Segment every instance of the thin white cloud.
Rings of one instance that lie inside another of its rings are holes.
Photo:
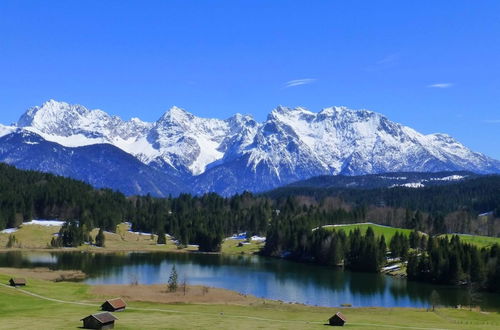
[[[307,79],[299,79],[287,81],[284,85],[284,88],[286,88],[298,86],[303,85],[310,84],[316,81],[318,79],[309,78],[305,78]]]
[[[400,59],[400,54],[398,53],[391,53],[393,54],[389,54],[382,58],[374,62],[370,65],[364,68],[364,70],[369,72],[373,72],[391,69],[396,67],[399,65]]]
[[[490,120],[483,120],[484,123],[493,124],[500,124],[500,119],[494,119]]]
[[[376,62],[377,65],[390,65],[394,64],[398,61],[400,56],[399,55],[398,53],[393,53],[395,54],[390,54]]]
[[[453,84],[451,83],[437,83],[429,85],[426,87],[433,88],[448,88],[453,86]]]

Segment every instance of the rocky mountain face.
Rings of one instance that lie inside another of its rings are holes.
[[[257,122],[252,117],[237,114],[225,120],[200,118],[174,106],[155,122],[144,122],[136,118],[126,121],[99,110],[90,110],[82,106],[51,100],[42,105],[28,109],[14,126],[0,126],[0,138],[1,161],[20,167],[52,172],[73,177],[119,189],[128,194],[148,192],[155,195],[176,194],[180,192],[201,193],[212,191],[227,195],[246,190],[261,191],[319,175],[357,175],[396,172],[470,171],[477,173],[500,173],[500,162],[470,150],[449,136],[442,134],[424,135],[410,128],[391,121],[381,114],[365,110],[351,110],[344,107],[331,107],[315,113],[302,108],[278,107],[270,113],[264,122]],[[74,154],[85,154],[85,162],[67,164],[67,160]],[[128,178],[117,170],[126,163]],[[6,141],[15,141],[19,145],[8,150]],[[114,151],[98,152],[96,148],[107,148]],[[60,154],[55,158],[51,151],[56,148]],[[109,179],[106,183],[98,178],[104,175]],[[31,143],[35,135],[39,140],[37,144]],[[37,161],[26,161],[36,155]],[[125,188],[126,180],[134,180]],[[66,171],[59,170],[66,163]]]
[[[16,130],[0,138],[0,161],[5,163],[12,164],[21,169],[32,169],[72,178],[86,182],[97,188],[111,188],[129,195],[144,195],[149,193],[157,196],[166,197],[170,194],[175,195],[184,192],[185,184],[175,176],[155,170],[144,164],[131,155],[109,144],[96,144],[78,147],[65,147],[54,142],[50,142],[35,133],[23,130]]]

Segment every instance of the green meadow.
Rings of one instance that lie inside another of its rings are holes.
[[[500,244],[500,238],[498,237],[494,237],[484,236],[474,235],[458,234],[459,237],[461,241],[467,243],[478,246],[478,247],[483,248],[483,247],[488,248],[495,244]],[[448,237],[450,240],[452,236],[451,234],[446,234],[448,235],[442,235],[439,237]]]
[[[339,310],[347,317],[347,329],[498,329],[500,325],[500,314],[483,312],[474,310],[439,308],[434,311],[422,309],[406,308],[326,308],[282,303],[268,300],[248,305],[214,304],[170,304],[129,301],[134,297],[129,297],[127,311],[114,314],[118,317],[115,329],[293,329],[325,329],[325,324],[329,317]],[[82,283],[54,282],[32,279],[28,279],[28,286],[22,289],[15,289],[4,285],[0,285],[0,329],[77,329],[82,326],[81,318],[99,311],[98,307],[105,297],[94,296],[90,292],[91,287]],[[6,273],[0,276],[0,283],[6,283],[9,277]]]
[[[360,223],[358,224],[339,225],[331,226],[325,226],[324,228],[328,230],[338,230],[336,231],[342,230],[346,232],[346,234],[356,229],[360,229],[363,235],[369,227],[373,229],[376,237],[384,236],[387,243],[389,243],[394,235],[399,232],[407,236],[413,231],[409,229],[404,229],[379,225],[375,224],[367,223]]]

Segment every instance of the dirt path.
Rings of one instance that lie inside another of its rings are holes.
[[[70,304],[78,305],[93,306],[97,306],[99,305],[89,304],[90,303],[76,302],[66,301],[58,299],[47,297],[30,292],[22,289],[1,283],[0,284],[0,285],[10,289],[18,291],[31,296],[36,297],[40,299],[46,300],[59,303]]]

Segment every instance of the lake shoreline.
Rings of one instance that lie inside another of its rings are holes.
[[[408,307],[359,306],[358,307],[347,304],[341,304],[337,307],[331,306],[320,306],[312,304],[293,302],[287,302],[277,299],[264,298],[255,296],[250,294],[244,294],[234,290],[216,287],[200,285],[190,285],[186,284],[185,289],[182,283],[178,283],[177,289],[171,293],[168,289],[167,284],[141,284],[137,283],[123,284],[89,284],[84,282],[88,275],[78,270],[54,270],[44,267],[28,268],[0,267],[0,276],[15,277],[22,277],[27,278],[29,282],[33,280],[56,283],[63,282],[75,282],[88,287],[90,293],[98,299],[108,296],[121,297],[131,302],[150,302],[166,304],[232,304],[241,305],[266,304],[292,305],[317,308],[334,309],[332,308],[349,309],[374,308],[375,309],[393,309],[398,308],[424,310],[428,308]]]
[[[500,324],[499,313],[485,312],[477,309],[459,308],[443,308],[387,307],[321,307],[301,304],[287,303],[274,300],[256,298],[225,290],[210,289],[204,293],[204,286],[189,286],[192,295],[187,300],[183,301],[177,297],[185,297],[181,288],[174,294],[168,293],[165,286],[157,285],[146,286],[116,285],[93,286],[84,283],[58,282],[28,278],[27,286],[17,289],[0,284],[0,295],[6,299],[0,300],[0,314],[2,321],[0,328],[26,328],[32,326],[33,318],[50,320],[50,327],[54,329],[75,328],[81,326],[81,318],[92,313],[97,313],[103,301],[112,298],[121,297],[128,303],[125,311],[115,314],[118,318],[117,327],[156,329],[165,324],[172,328],[229,329],[242,328],[291,329],[323,329],[331,316],[340,311],[345,315],[347,321],[346,325],[351,329],[383,328],[422,329],[496,329]],[[6,283],[9,277],[1,271],[0,282]],[[141,294],[144,288],[150,290],[141,296],[133,296]],[[25,317],[28,311],[31,317]],[[57,313],[49,313],[56,309]]]
[[[147,252],[94,253],[76,250],[38,250],[33,252],[18,250],[0,254],[0,267],[9,268],[10,275],[14,276],[12,266],[24,270],[41,267],[64,271],[80,270],[86,274],[79,279],[90,285],[121,285],[127,287],[133,284],[140,285],[166,285],[174,264],[177,270],[179,284],[186,280],[187,284],[233,291],[240,295],[254,296],[262,299],[315,306],[339,306],[343,304],[359,307],[377,306],[386,308],[403,307],[423,308],[429,306],[429,298],[433,290],[437,290],[441,297],[443,306],[454,306],[466,303],[466,290],[459,288],[421,283],[382,274],[355,272],[309,263],[294,262],[285,259],[250,256],[219,255],[197,253]],[[481,293],[481,307],[487,310],[500,310],[497,295]],[[21,277],[31,277],[29,273]],[[63,278],[58,280],[76,280]]]

